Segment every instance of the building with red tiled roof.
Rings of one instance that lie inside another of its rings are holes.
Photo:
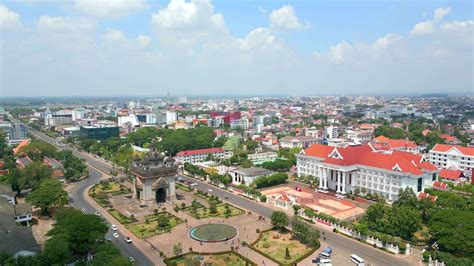
[[[33,162],[28,156],[23,156],[25,157],[21,157],[16,160],[16,162],[19,168],[23,169],[24,168]]]
[[[381,194],[390,200],[397,200],[399,190],[408,187],[412,188],[415,193],[424,191],[424,189],[431,186],[433,181],[437,179],[439,170],[433,165],[425,160],[424,156],[407,152],[395,151],[381,151],[374,149],[371,145],[353,146],[349,146],[344,148],[315,144],[301,152],[297,157],[297,172],[298,176],[313,176],[319,178],[320,182],[320,188],[325,190],[328,189],[334,190],[338,193],[345,194],[358,188],[363,188],[368,192]]]
[[[378,150],[395,151],[403,151],[413,153],[419,153],[420,151],[420,147],[413,141],[402,139],[391,139],[384,136],[378,136],[371,141],[370,144],[372,147]]]
[[[439,174],[440,178],[444,181],[448,181],[457,184],[463,181],[465,181],[464,175],[462,171],[458,170],[442,169]]]
[[[474,169],[474,147],[466,147],[453,145],[443,144],[436,144],[433,149],[429,151],[429,158],[430,162],[437,166],[438,168],[442,169],[459,170],[463,172],[464,176],[471,180],[472,180],[472,173]]]
[[[22,140],[13,150],[12,149],[14,155],[15,155],[19,152],[21,148],[26,146],[31,142],[27,139]]]
[[[205,161],[210,155],[215,158],[228,158],[232,156],[234,152],[230,151],[225,151],[224,149],[220,148],[208,148],[206,149],[190,150],[178,152],[175,157],[176,161],[180,163],[184,163],[186,162],[191,163],[195,163]]]

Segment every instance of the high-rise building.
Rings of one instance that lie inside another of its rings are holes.
[[[9,131],[9,137],[8,135],[9,140],[9,143],[12,144],[18,143],[22,141],[23,140],[28,138],[27,131],[27,129],[25,125],[21,123],[11,124]]]
[[[177,113],[174,111],[166,111],[166,124],[170,125],[175,123],[177,120]]]

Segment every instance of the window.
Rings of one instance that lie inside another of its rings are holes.
[[[417,191],[418,192],[422,191],[423,178],[418,178],[418,182]]]
[[[432,181],[434,181],[438,178],[437,177],[436,173],[433,173],[432,176]]]

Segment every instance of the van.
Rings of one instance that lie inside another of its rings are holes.
[[[351,261],[356,265],[360,266],[364,266],[365,264],[364,260],[355,254],[352,254],[351,257]]]

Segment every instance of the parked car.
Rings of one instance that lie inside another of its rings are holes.
[[[111,227],[112,230],[115,231],[117,230],[117,226],[114,224],[112,224]]]
[[[208,189],[208,191],[210,194],[213,190],[212,189]]]
[[[119,238],[119,234],[118,233],[114,233],[113,235],[115,238]]]
[[[95,213],[96,216],[101,216],[101,215],[97,210]]]
[[[131,256],[130,255],[129,260],[133,265],[135,261],[133,257]]]
[[[132,241],[130,237],[126,237],[125,240],[127,243],[132,243]]]
[[[320,257],[325,258],[330,258],[332,253],[332,249],[331,247],[327,247],[323,249],[319,255]]]

